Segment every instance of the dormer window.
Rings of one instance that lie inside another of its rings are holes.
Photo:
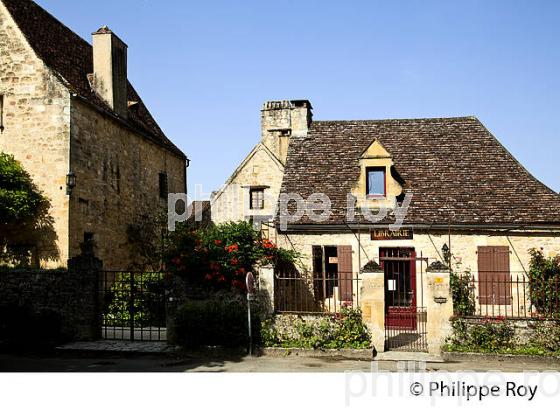
[[[386,167],[367,167],[366,170],[366,193],[368,198],[377,198],[386,196]]]

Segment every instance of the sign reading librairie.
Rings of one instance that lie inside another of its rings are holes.
[[[413,230],[409,228],[402,228],[397,230],[383,229],[371,229],[371,240],[402,240],[413,239]]]

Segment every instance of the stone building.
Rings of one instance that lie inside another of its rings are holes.
[[[31,175],[35,183],[50,198],[54,240],[39,245],[38,256],[43,266],[59,266],[78,253],[81,241],[92,239],[96,242],[98,255],[108,269],[125,269],[133,261],[126,232],[128,226],[144,218],[167,211],[167,192],[182,193],[186,192],[186,156],[164,134],[127,78],[127,45],[106,26],[93,33],[93,47],[32,1],[26,0],[0,0],[0,116],[1,120],[0,150],[14,155]]]
[[[475,117],[357,121],[312,121],[311,104],[307,101],[266,102],[262,111],[262,137],[259,143],[214,198],[211,215],[215,221],[250,219],[263,212],[271,228],[269,235],[282,247],[298,251],[302,256],[302,265],[292,272],[275,272],[276,281],[269,280],[277,312],[311,312],[336,310],[345,305],[357,305],[364,271],[380,269],[386,275],[380,286],[384,289],[387,323],[398,323],[399,318],[391,317],[390,312],[418,313],[430,302],[425,299],[428,283],[426,273],[435,262],[451,265],[457,272],[471,271],[474,280],[501,283],[526,277],[532,248],[542,249],[546,256],[560,255],[560,196],[534,178]],[[508,282],[507,287],[476,285],[476,306],[490,305],[505,314],[513,314],[519,306],[512,283]],[[264,204],[255,200],[254,192],[266,193]]]
[[[250,220],[261,226],[267,235],[273,224],[276,206],[285,169],[290,141],[295,138],[303,138],[307,133],[312,118],[311,107],[309,101],[272,101],[264,104],[261,114],[261,141],[257,144],[234,172],[221,189],[212,195],[212,222],[219,223],[230,221]]]

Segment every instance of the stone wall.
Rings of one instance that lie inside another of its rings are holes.
[[[245,220],[251,215],[263,217],[267,220],[272,220],[276,207],[284,170],[282,165],[263,147],[259,144],[248,159],[237,171],[226,184],[212,199],[212,221],[217,224],[230,221],[240,221]],[[260,210],[250,210],[250,200],[249,189],[252,186],[266,187],[264,209]]]
[[[159,172],[167,172],[169,192],[184,193],[186,188],[186,173],[184,159],[153,143],[77,99],[73,99],[63,81],[42,62],[29,45],[4,6],[0,2],[0,94],[4,99],[3,117],[5,129],[0,135],[0,150],[13,155],[21,163],[37,185],[51,201],[52,234],[46,236],[38,251],[42,267],[66,266],[66,261],[77,254],[85,232],[94,233],[94,238],[98,243],[98,251],[108,269],[120,269],[129,266],[130,258],[125,230],[129,223],[167,211],[167,199],[159,198]],[[66,176],[71,170],[76,174],[78,184],[71,197],[66,194]]]
[[[228,180],[223,188],[212,197],[212,220],[217,223],[246,220],[251,216],[268,216],[265,220],[271,221],[276,213],[276,208],[282,182],[289,144],[294,140],[306,137],[312,118],[312,108],[309,101],[269,101],[264,104],[261,113],[261,141],[252,151]],[[250,210],[249,204],[250,198],[248,189],[252,186],[265,187],[265,210]],[[275,239],[275,229],[266,229],[268,237]]]
[[[186,188],[185,160],[151,142],[88,105],[73,99],[71,113],[71,125],[72,133],[71,156],[72,171],[77,175],[77,185],[72,194],[70,206],[70,256],[79,254],[79,243],[83,242],[85,233],[93,233],[97,246],[97,254],[103,261],[107,269],[127,269],[132,261],[128,246],[127,227],[131,224],[142,221],[167,212],[167,198],[160,198],[159,183],[159,173],[166,173],[168,177],[168,191],[172,193],[184,193]]]
[[[379,262],[379,249],[386,247],[411,247],[415,248],[417,255],[429,258],[431,262],[443,259],[441,250],[444,244],[449,244],[449,231],[415,231],[413,240],[397,240],[375,241],[371,240],[368,230],[363,230],[360,234],[356,232],[326,233],[285,233],[279,232],[277,241],[280,246],[299,251],[302,255],[302,262],[308,271],[312,271],[312,245],[319,245],[329,246],[348,245],[353,246],[353,273],[358,274],[360,263],[362,267],[369,261],[373,259]],[[546,256],[560,255],[560,237],[557,233],[535,232],[528,231],[522,232],[511,232],[507,235],[499,231],[451,231],[451,251],[454,257],[454,263],[460,263],[461,269],[469,269],[475,273],[478,269],[478,246],[510,246],[510,270],[514,279],[516,274],[522,277],[523,272],[529,268],[530,255],[529,250],[533,248],[543,249]],[[422,270],[418,261],[417,269],[418,275]],[[427,269],[424,263],[423,272]]]
[[[68,257],[68,200],[65,190],[65,181],[69,168],[70,110],[70,94],[57,76],[46,67],[29,46],[2,3],[0,3],[0,95],[4,95],[4,130],[0,135],[0,151],[12,154],[30,174],[37,185],[51,201],[51,215],[54,221],[53,232],[40,246],[39,255],[44,266],[53,267],[64,265]]]
[[[69,340],[94,340],[100,337],[101,326],[98,302],[98,281],[97,270],[99,266],[91,265],[92,269],[83,270],[78,269],[47,271],[0,271],[0,306],[17,306],[31,310],[35,315],[46,311],[55,313],[60,317],[62,337]]]
[[[516,319],[507,319],[507,322],[514,328],[514,342],[518,345],[523,345],[529,343],[538,326],[558,326],[560,321],[546,319],[542,320],[532,319]],[[466,325],[468,329],[480,324],[487,320],[491,320],[493,319],[479,318],[460,318]]]
[[[284,164],[286,164],[288,148],[292,139],[302,138],[306,136],[312,119],[311,106],[310,101],[269,101],[264,104],[261,113],[261,142]]]

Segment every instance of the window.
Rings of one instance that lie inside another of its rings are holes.
[[[385,168],[374,167],[366,169],[366,192],[368,196],[386,196],[386,181]]]
[[[250,209],[260,210],[264,209],[264,188],[251,188],[250,191]]]
[[[160,198],[165,199],[167,199],[168,195],[168,178],[166,173],[160,173],[159,176],[159,194]]]

